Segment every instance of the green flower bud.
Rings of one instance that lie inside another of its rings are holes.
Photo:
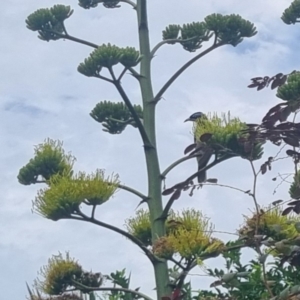
[[[177,39],[179,36],[180,30],[180,26],[178,25],[170,25],[168,26],[167,26],[165,30],[164,30],[162,34],[163,36],[163,40],[173,39]],[[169,44],[173,44],[175,43],[171,43]]]
[[[62,22],[66,19],[70,17],[73,13],[73,11],[70,6],[60,5],[54,5],[50,10],[51,13],[55,18],[57,20],[60,22]]]
[[[291,4],[284,12],[281,18],[283,22],[289,25],[292,24],[297,24],[295,23],[299,22],[300,16],[300,0],[294,0]]]
[[[139,52],[132,47],[128,47],[124,49],[121,49],[120,63],[126,67],[128,68],[136,66],[140,61],[141,57],[140,58]]]

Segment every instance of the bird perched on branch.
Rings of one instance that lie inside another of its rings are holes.
[[[198,148],[197,154],[200,154],[197,158],[198,167],[198,171],[199,171],[207,165],[212,155],[212,150],[204,143],[197,139],[196,135],[194,135],[194,141],[197,145],[196,148]],[[207,117],[204,113],[200,112],[197,112],[192,114],[189,118],[184,121],[185,122],[189,121],[196,122],[200,119],[207,119]],[[203,171],[198,174],[197,178],[199,183],[205,182],[207,178],[206,171]]]

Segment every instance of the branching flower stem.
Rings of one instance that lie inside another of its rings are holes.
[[[170,39],[164,40],[160,42],[154,47],[150,53],[151,58],[153,58],[158,49],[165,44],[172,43],[172,44],[175,43],[180,43],[190,41],[196,39],[194,38],[199,38],[196,36],[191,38],[185,39]]]
[[[63,34],[54,30],[50,30],[44,29],[45,32],[52,33],[63,39],[65,39],[73,41],[84,45],[89,46],[96,49],[97,47],[98,49],[99,45],[92,43],[88,41],[77,38],[72,36],[68,34]]]
[[[165,179],[167,174],[174,168],[178,165],[185,161],[190,159],[195,158],[200,155],[193,155],[189,156],[185,156],[181,158],[174,162],[164,170],[161,174],[161,178],[164,179]]]
[[[77,210],[77,215],[81,217],[72,216],[68,218],[73,219],[74,219],[91,223],[108,229],[112,231],[116,232],[132,241],[135,244],[143,251],[152,263],[153,263],[160,260],[141,242],[141,241],[129,233],[119,228],[114,226],[98,220],[92,217],[85,215],[81,210]]]
[[[215,186],[227,188],[235,190],[245,194],[248,194],[249,196],[253,196],[247,192],[249,191],[243,190],[242,189],[227,185],[216,183],[209,183],[203,182],[205,183],[201,183],[201,185],[206,186]]]
[[[143,200],[147,200],[148,198],[147,196],[132,188],[125,185],[119,184],[117,184],[117,186],[118,188],[129,192],[137,196]]]
[[[113,83],[118,91],[123,100],[128,108],[138,128],[144,144],[144,147],[149,147],[149,148],[153,147],[151,144],[147,134],[144,127],[131,102],[123,88],[120,82],[116,77],[113,71],[112,67],[111,67],[109,68],[108,68],[110,73],[112,77]]]
[[[182,184],[188,183],[192,180],[198,176],[198,174],[211,168],[221,162],[231,157],[225,156],[218,159],[215,159],[214,161],[203,168],[199,170],[195,173],[186,179]],[[168,216],[170,210],[175,200],[175,199],[170,198],[165,207],[159,219],[166,220]],[[168,173],[165,170],[163,174]],[[176,162],[180,161],[178,164],[182,161],[179,160]],[[170,165],[169,169],[171,167]],[[174,167],[177,165],[173,166]]]
[[[127,0],[120,0],[118,1],[126,3],[132,6],[134,10],[135,8],[136,10],[136,5],[133,1]]]
[[[176,72],[173,75],[165,84],[156,95],[153,100],[154,102],[158,102],[161,98],[165,92],[180,75],[190,66],[199,59],[207,54],[213,50],[219,47],[225,45],[222,43],[217,43],[219,44],[214,44],[205,50],[194,57],[186,63]]]
[[[254,161],[250,161],[251,167],[253,174],[254,178],[253,183],[253,189],[251,194],[250,195],[252,196],[256,209],[256,222],[255,235],[258,235],[258,230],[260,222],[260,212],[259,205],[256,196],[257,177],[260,172],[261,171],[256,172],[253,162]],[[266,275],[266,271],[265,262],[262,262],[263,280],[265,286],[267,290],[271,297],[274,297],[273,293],[268,283],[268,280]],[[262,253],[259,242],[257,242],[256,245],[256,250],[257,252],[260,256],[264,254]]]
[[[81,289],[87,291],[109,291],[124,292],[128,294],[131,294],[135,296],[139,296],[139,298],[143,298],[146,300],[153,300],[153,299],[146,295],[138,291],[120,287],[89,287],[82,284],[72,279],[73,285],[79,289]]]

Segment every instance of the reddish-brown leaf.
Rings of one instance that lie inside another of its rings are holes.
[[[255,83],[252,83],[246,87],[250,88],[254,88],[258,86],[260,84],[257,82],[253,82]]]
[[[272,204],[273,205],[275,206],[283,202],[283,200],[275,200],[277,201],[273,201]]]
[[[286,138],[283,138],[283,140],[285,143],[294,147],[299,147],[299,140],[295,138],[288,137],[284,137]]]
[[[212,135],[211,133],[203,133],[205,134],[201,135],[200,140],[202,142],[207,142],[211,139]]]
[[[288,105],[285,103],[280,103],[276,105],[269,110],[265,116],[262,121],[264,122],[265,121],[269,118],[268,117],[276,112],[278,112],[281,108],[283,106]]]
[[[289,130],[293,128],[294,127],[294,123],[290,122],[286,122],[279,124],[275,127],[278,129],[285,130]]]
[[[287,75],[285,75],[281,77],[280,81],[279,86],[283,85],[286,81],[287,79]]]
[[[261,90],[266,87],[267,83],[265,82],[263,82],[259,84],[257,88],[257,91]]]
[[[295,156],[299,156],[300,154],[300,153],[297,152],[293,150],[290,149],[286,151],[286,153],[287,155],[292,157]]]
[[[286,205],[292,206],[291,205],[293,206],[296,205],[300,203],[300,200],[295,200],[290,202]]]
[[[195,150],[196,144],[197,143],[194,143],[190,145],[185,148],[184,153],[185,154],[186,154],[193,150],[194,148]]]
[[[253,81],[258,81],[263,79],[263,77],[255,77],[250,79]]]
[[[300,203],[296,204],[293,209],[293,210],[296,214],[300,214]]]
[[[291,113],[292,112],[289,106],[286,107],[281,109],[280,114],[280,119],[279,117],[280,122],[282,122],[286,121],[288,117]]]
[[[287,207],[287,208],[283,210],[282,215],[283,216],[288,215],[293,209],[293,207]]]
[[[263,176],[267,171],[267,164],[265,163],[263,164],[262,164],[260,169]]]
[[[284,84],[287,78],[287,76],[285,75],[282,74],[284,73],[279,73],[274,76],[274,81],[272,82],[271,89],[274,89],[283,84]]]

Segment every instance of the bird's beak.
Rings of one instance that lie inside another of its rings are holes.
[[[183,122],[191,121],[189,117],[188,119],[187,119]]]

